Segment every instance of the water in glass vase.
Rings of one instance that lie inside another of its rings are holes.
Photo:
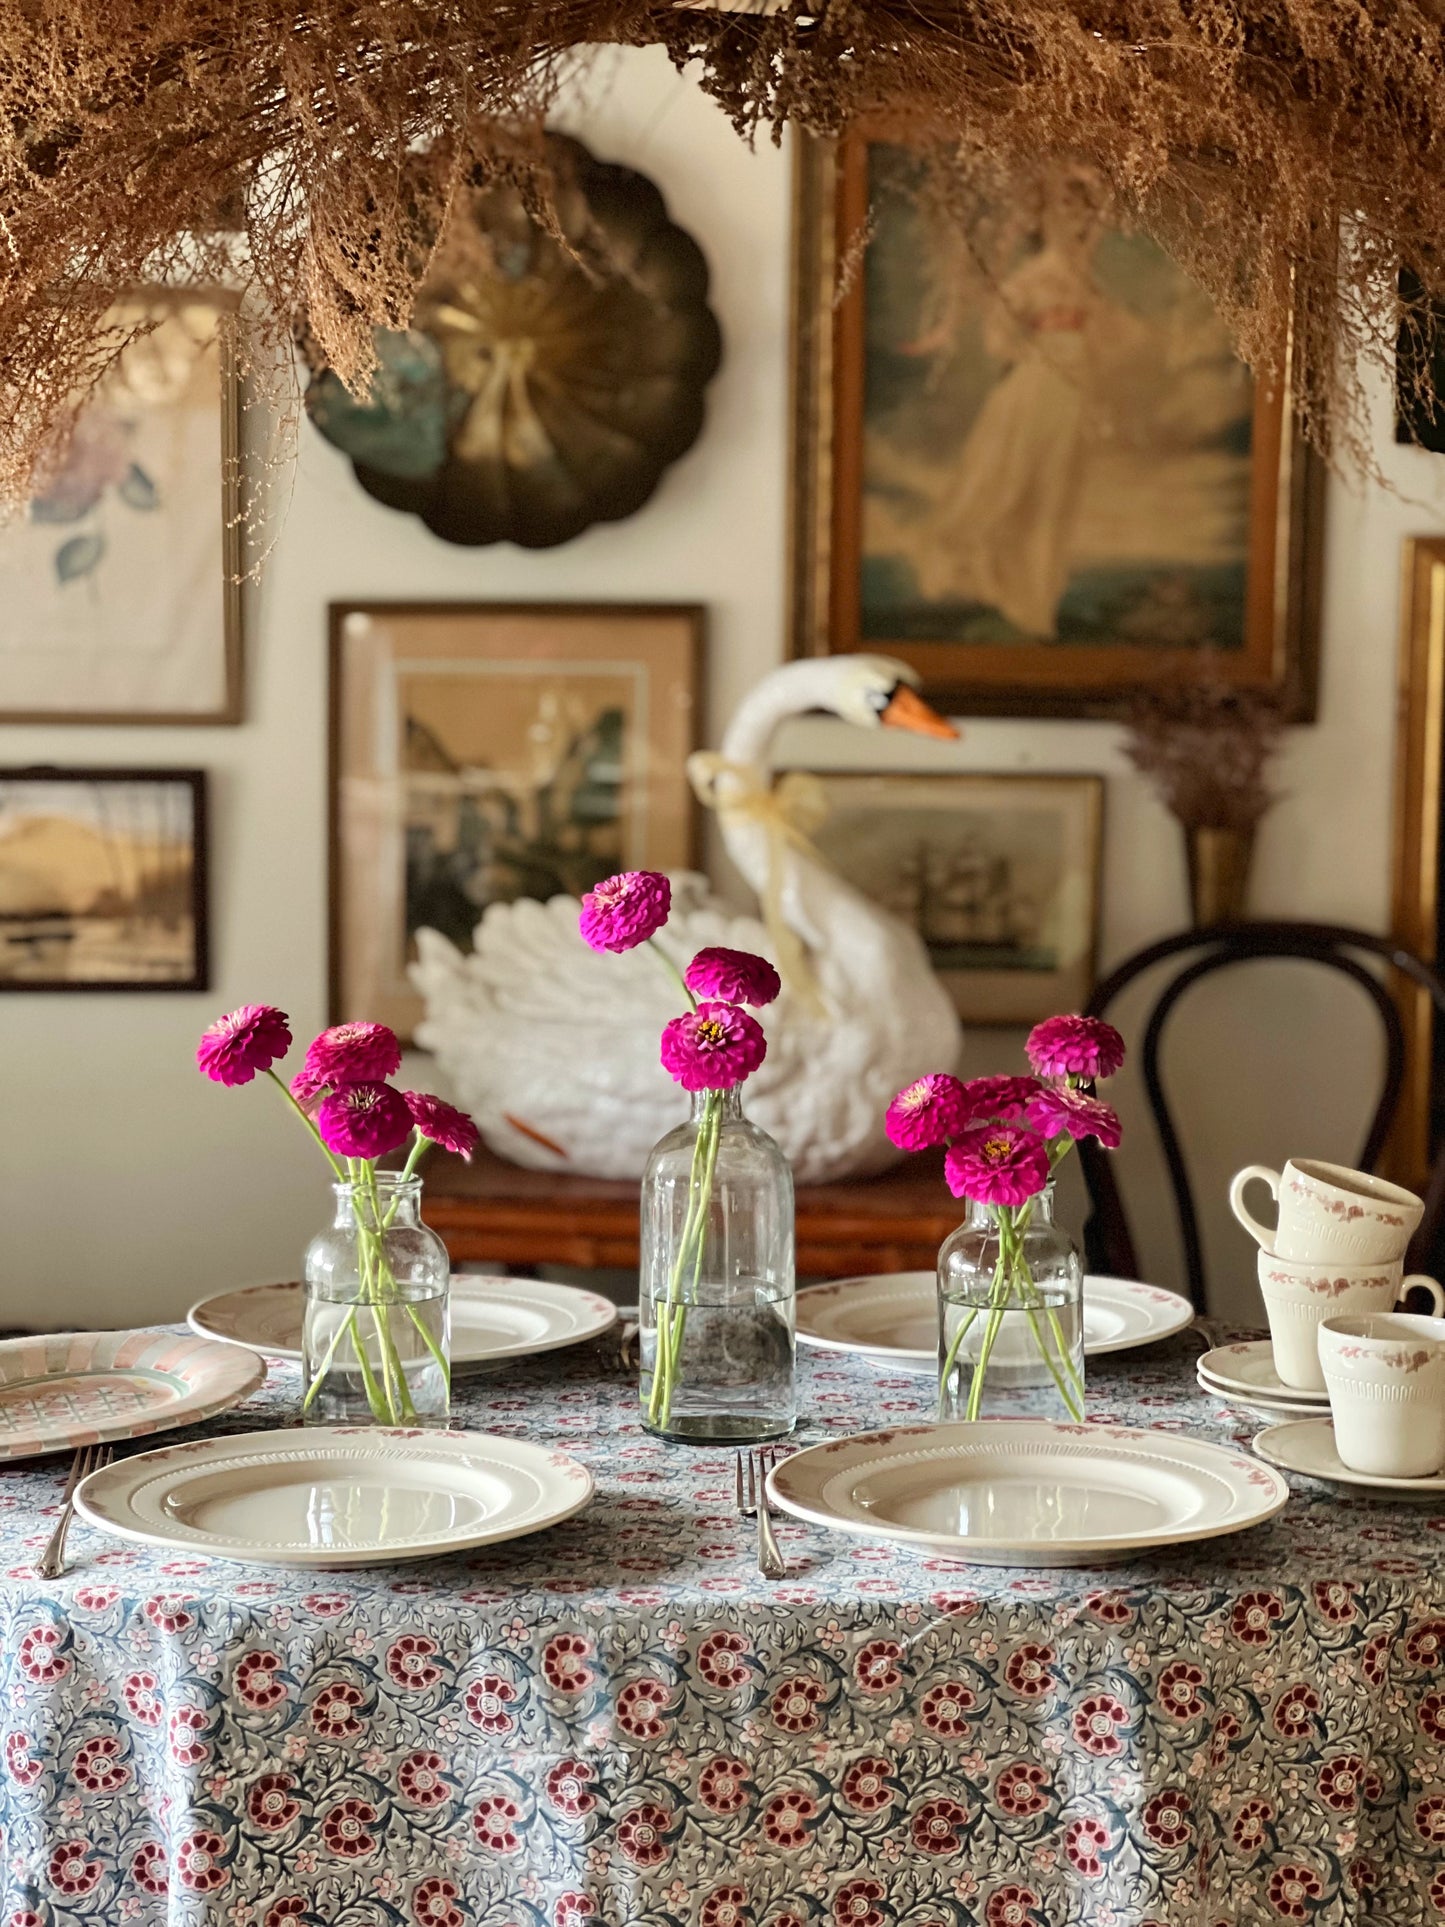
[[[640,1334],[642,1409],[651,1427],[673,1438],[718,1443],[742,1443],[786,1435],[794,1424],[794,1290],[753,1279],[735,1279],[723,1293],[714,1285],[668,1309],[667,1301],[646,1300]],[[660,1347],[672,1370],[657,1373]]]

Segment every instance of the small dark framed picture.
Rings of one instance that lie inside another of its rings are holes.
[[[0,992],[79,991],[202,991],[209,987],[206,875],[206,778],[198,769],[0,768]]]

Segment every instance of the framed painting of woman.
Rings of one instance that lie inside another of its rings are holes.
[[[1255,383],[1206,297],[1155,242],[1114,222],[1101,181],[1084,168],[1064,168],[966,216],[944,211],[917,153],[891,139],[857,136],[800,146],[797,231],[793,633],[798,653],[886,650],[920,670],[931,699],[971,713],[1083,715],[1119,714],[1142,689],[1194,674],[1279,695],[1291,720],[1309,720],[1315,704],[1322,485],[1320,466],[1296,437],[1280,394]]]

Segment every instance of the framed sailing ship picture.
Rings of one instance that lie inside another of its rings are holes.
[[[1093,987],[1097,944],[1103,781],[1097,776],[1029,775],[819,774],[829,813],[813,840],[839,873],[874,901],[917,929],[964,1022],[976,1025],[1030,1025],[1058,1009],[1079,1009]]]
[[[962,714],[1119,715],[1144,689],[1197,676],[1278,696],[1290,721],[1312,720],[1316,699],[1323,472],[1298,438],[1280,393],[1255,383],[1211,302],[1156,242],[1113,221],[1102,181],[1075,167],[965,211],[940,209],[919,154],[894,141],[858,136],[801,148],[796,257],[793,648],[800,654],[879,650],[911,663],[934,704]]]

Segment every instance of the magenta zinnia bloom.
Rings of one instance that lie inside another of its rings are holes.
[[[426,1138],[468,1161],[477,1147],[480,1139],[478,1128],[469,1116],[457,1108],[428,1093],[404,1092],[402,1096],[417,1130]]]
[[[1117,1149],[1122,1139],[1122,1126],[1117,1113],[1108,1105],[1077,1090],[1066,1088],[1050,1088],[1039,1092],[1028,1104],[1025,1115],[1029,1124],[1049,1138],[1065,1135],[1076,1141],[1085,1137],[1094,1137],[1106,1149]]]
[[[325,1079],[306,1069],[304,1065],[292,1079],[289,1087],[291,1096],[303,1110],[311,1111],[328,1086]]]
[[[593,950],[617,953],[629,951],[647,940],[666,923],[671,908],[671,889],[668,877],[651,871],[622,872],[603,880],[582,898],[578,930]]]
[[[328,1085],[334,1090],[346,1085],[383,1081],[400,1068],[402,1052],[399,1040],[390,1028],[377,1022],[358,1021],[335,1025],[322,1032],[307,1049],[302,1074],[315,1081],[315,1086]]]
[[[220,1017],[203,1032],[196,1053],[197,1066],[212,1080],[232,1088],[249,1082],[286,1054],[293,1040],[287,1015],[275,1006],[246,1005]]]
[[[732,1089],[760,1065],[766,1053],[766,1038],[761,1026],[750,1014],[727,1002],[703,1002],[694,1010],[672,1020],[662,1030],[660,1052],[662,1065],[676,1081],[689,1091]]]
[[[978,1122],[988,1119],[1006,1119],[1018,1117],[1041,1088],[1037,1078],[1026,1076],[994,1075],[969,1080],[960,1087],[964,1123]]]
[[[950,1147],[945,1160],[945,1178],[953,1195],[988,1204],[1017,1207],[1043,1190],[1050,1181],[1051,1169],[1045,1142],[1032,1130],[1010,1124],[1000,1124],[967,1132]]]
[[[1046,1077],[1076,1076],[1090,1079],[1111,1076],[1121,1067],[1126,1053],[1121,1034],[1103,1019],[1069,1014],[1047,1018],[1031,1031],[1024,1050],[1038,1075]]]
[[[921,1151],[943,1143],[960,1132],[969,1119],[962,1100],[963,1087],[958,1078],[950,1074],[930,1073],[916,1080],[897,1094],[885,1113],[885,1127],[892,1144],[905,1151]]]
[[[773,1002],[781,992],[781,979],[772,964],[756,954],[723,947],[708,947],[699,951],[687,968],[684,980],[689,990],[697,997],[761,1008]]]
[[[373,1160],[398,1149],[413,1130],[413,1116],[400,1092],[383,1082],[357,1082],[333,1091],[321,1102],[314,1119],[323,1142],[335,1156]]]

